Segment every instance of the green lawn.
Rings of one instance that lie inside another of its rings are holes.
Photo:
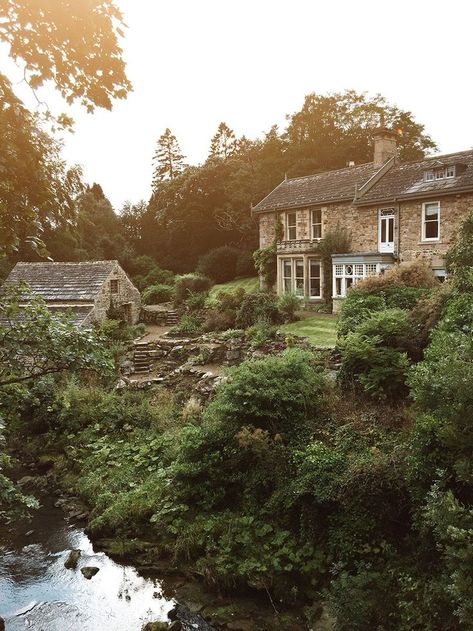
[[[336,334],[337,318],[334,316],[323,314],[309,314],[304,312],[299,315],[302,319],[292,323],[283,325],[278,328],[282,331],[295,335],[307,337],[312,344],[317,346],[334,347],[336,343],[337,333]]]
[[[210,302],[214,299],[218,292],[222,290],[228,291],[232,291],[238,288],[242,287],[246,292],[251,293],[257,291],[259,288],[259,277],[247,277],[245,278],[238,278],[234,280],[230,281],[226,283],[218,284],[214,285],[210,291],[209,296]]]

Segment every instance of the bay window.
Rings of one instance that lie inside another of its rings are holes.
[[[287,293],[293,293],[300,298],[319,299],[322,295],[322,277],[320,260],[299,257],[297,258],[285,258],[280,261],[280,270],[281,276],[280,287],[282,292]]]

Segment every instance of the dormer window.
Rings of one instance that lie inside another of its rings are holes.
[[[438,168],[430,170],[424,172],[424,181],[429,182],[446,179],[454,178],[456,175],[456,169],[455,165],[450,165],[450,166]]]

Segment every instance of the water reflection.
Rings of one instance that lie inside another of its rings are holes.
[[[31,631],[94,631],[109,629],[116,631],[139,631],[146,622],[152,620],[165,620],[174,603],[162,596],[159,581],[141,578],[133,567],[119,565],[103,553],[94,551],[90,541],[83,531],[66,523],[60,510],[53,507],[43,507],[36,515],[32,523],[20,524],[14,533],[0,535],[0,614],[6,621],[6,630],[14,631],[27,629]],[[77,570],[66,570],[64,565],[69,549],[82,549]],[[85,579],[79,569],[85,566],[95,566],[101,569],[91,580]],[[34,531],[28,537],[26,527]]]

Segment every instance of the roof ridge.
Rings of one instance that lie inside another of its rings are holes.
[[[429,156],[425,156],[424,158],[419,159],[400,162],[398,166],[408,165],[410,164],[419,163],[431,160],[437,160],[435,159],[445,158],[457,155],[468,154],[473,154],[473,147],[471,149],[453,152],[448,153],[444,154],[437,154]]]
[[[93,264],[114,263],[118,263],[118,260],[114,259],[109,260],[91,261],[17,261],[16,265],[67,265],[83,265],[87,264],[89,265]]]
[[[287,180],[283,180],[283,182],[298,180],[313,177],[324,174],[329,173],[334,173],[347,170],[348,171],[352,171],[355,169],[365,166],[372,165],[374,166],[374,162],[372,161],[352,166],[348,166],[336,169],[330,169],[310,174],[304,176],[300,176],[292,178],[287,178]]]

